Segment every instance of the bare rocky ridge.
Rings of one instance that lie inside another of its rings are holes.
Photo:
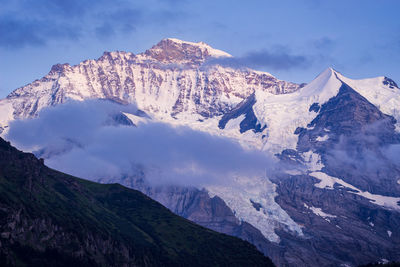
[[[204,62],[211,57],[231,57],[228,53],[218,50],[214,49],[208,45],[202,42],[197,43],[185,42],[175,39],[169,38],[161,41],[143,54],[159,63],[168,64],[182,64],[188,66],[188,67],[192,66],[200,65]]]

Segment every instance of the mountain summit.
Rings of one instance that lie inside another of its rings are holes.
[[[196,43],[184,41],[178,39],[171,38],[164,39],[143,54],[163,63],[188,64],[200,64],[211,57],[217,58],[222,57],[232,57],[231,55],[223,51],[215,49],[203,42]]]
[[[282,94],[292,92],[300,88],[298,84],[279,80],[270,74],[249,69],[245,70],[238,70],[217,65],[201,68],[201,63],[210,57],[226,57],[231,55],[202,43],[194,43],[182,41],[175,39],[165,39],[144,53],[136,55],[128,52],[105,52],[98,60],[86,60],[77,65],[61,64],[54,65],[49,73],[44,77],[18,89],[9,94],[6,100],[0,101],[0,131],[6,129],[9,121],[16,118],[22,118],[35,117],[42,108],[64,103],[70,99],[81,101],[87,99],[110,99],[126,103],[135,103],[140,109],[150,113],[158,119],[166,118],[172,119],[178,116],[188,117],[195,120],[208,118],[221,115],[230,109],[257,90],[267,91],[273,94]]]

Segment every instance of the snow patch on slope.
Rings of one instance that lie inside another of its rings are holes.
[[[326,135],[322,136],[318,136],[316,139],[316,141],[321,142],[323,142],[329,139],[329,135]]]
[[[225,130],[230,131],[237,131],[235,132],[240,133],[240,123],[244,120],[246,115],[244,113],[236,118],[232,119],[228,121],[225,127]]]
[[[394,87],[390,89],[390,86],[384,84],[385,77],[369,78],[370,79],[353,80],[345,77],[338,73],[338,77],[354,89],[365,98],[374,105],[382,112],[388,115],[392,116],[397,120],[396,127],[396,131],[400,132],[400,92],[399,88]]]
[[[314,214],[323,218],[329,222],[330,222],[329,218],[335,218],[338,216],[334,215],[333,215],[323,212],[321,208],[314,207],[312,206],[308,206],[305,202],[304,205],[306,208],[311,210]]]
[[[400,201],[400,197],[393,197],[380,195],[371,193],[367,191],[363,191],[348,183],[339,178],[334,177],[330,176],[325,173],[321,172],[312,172],[308,174],[322,181],[314,185],[315,186],[322,189],[333,189],[335,184],[338,184],[346,188],[352,189],[349,192],[363,197],[369,199],[371,203],[391,209],[400,210],[400,206],[398,204]]]
[[[316,171],[321,170],[324,166],[323,162],[322,164],[321,156],[318,154],[311,151],[307,151],[307,152],[302,153],[303,158],[308,170],[311,171]]]
[[[12,102],[6,99],[7,100],[0,101],[0,134],[5,134],[8,128],[8,123],[14,119],[13,114],[14,110]]]
[[[130,113],[122,112],[131,122],[137,126],[141,124],[144,124],[148,122],[148,119],[147,118],[138,116]]]
[[[261,231],[262,234],[269,240],[273,242],[279,242],[280,238],[275,232],[275,229],[284,227],[291,232],[296,233],[301,236],[303,235],[301,227],[291,219],[291,217],[275,202],[276,192],[276,185],[271,182],[265,177],[235,177],[234,181],[231,185],[218,186],[218,185],[206,187],[211,198],[212,197],[217,196],[224,200],[230,209],[234,212],[235,216],[241,220],[249,223]],[[260,209],[255,209],[252,202],[260,204]]]
[[[218,58],[219,57],[233,57],[230,54],[221,50],[213,48],[209,45],[203,42],[198,42],[198,43],[180,40],[181,39],[171,38],[166,38],[166,39],[179,44],[185,44],[199,47],[200,48],[203,50],[207,50],[210,55],[210,56]]]

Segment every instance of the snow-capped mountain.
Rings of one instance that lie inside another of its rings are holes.
[[[261,151],[278,159],[279,171],[267,173],[265,177],[235,177],[229,185],[210,184],[202,188],[190,187],[153,187],[146,183],[146,172],[141,168],[135,176],[122,177],[118,180],[99,176],[100,182],[117,182],[144,192],[178,214],[214,230],[238,236],[251,242],[281,266],[319,266],[358,265],[383,259],[400,260],[400,168],[398,158],[400,139],[400,91],[395,82],[385,77],[352,81],[330,67],[305,86],[279,80],[268,73],[244,68],[238,69],[208,63],[210,59],[232,56],[202,43],[194,43],[171,39],[165,39],[145,52],[137,55],[125,52],[107,52],[97,60],[87,60],[75,66],[66,64],[53,66],[48,75],[11,93],[6,99],[0,100],[0,125],[4,131],[14,119],[36,117],[43,108],[64,103],[70,99],[82,101],[88,99],[108,99],[121,103],[135,103],[144,113],[123,113],[123,117],[139,127],[148,120],[159,121],[172,125],[181,125],[238,141],[246,148]]]
[[[325,153],[341,149],[340,145],[346,142],[346,148],[375,150],[376,146],[395,144],[399,143],[400,119],[400,90],[393,81],[385,77],[361,80],[353,80],[345,77],[329,67],[314,80],[303,88],[291,94],[278,95],[257,91],[240,105],[250,103],[254,123],[252,131],[256,132],[257,126],[263,140],[261,149],[271,153],[285,153],[295,150],[310,161],[310,170],[318,168],[313,161],[321,162],[320,155],[322,155],[322,161],[327,161]],[[360,185],[363,178],[352,175],[354,183],[371,192],[384,192],[393,195],[400,196],[400,185],[397,181],[400,176],[390,176],[384,180],[376,178],[368,180],[368,184]],[[225,113],[222,120],[229,124],[228,118],[244,116],[249,117],[245,112],[239,113],[235,110]],[[243,131],[241,123],[245,120],[236,120],[236,126],[230,125],[238,132]],[[357,138],[356,142],[348,143],[353,138]],[[365,140],[372,137],[374,140]],[[365,176],[370,177],[371,173]]]
[[[252,114],[239,113],[234,110],[224,114],[224,124],[229,122],[228,118],[236,118],[242,115],[253,116],[255,122],[252,129],[257,126],[264,129],[265,141],[262,149],[278,153],[285,149],[295,149],[297,144],[298,134],[295,133],[297,128],[307,128],[307,125],[317,116],[320,106],[338,94],[342,83],[348,84],[351,88],[386,114],[392,116],[396,119],[396,129],[400,130],[400,116],[399,112],[400,102],[400,90],[394,82],[386,77],[380,77],[362,80],[353,80],[345,77],[331,68],[328,68],[302,89],[290,94],[280,95],[273,95],[268,92],[264,92],[257,90],[247,101],[252,108],[251,110]],[[243,128],[240,125],[238,130],[243,132]],[[239,124],[244,122],[239,120]],[[232,112],[236,112],[235,116]]]
[[[175,39],[165,39],[142,54],[135,55],[128,52],[106,52],[98,60],[87,60],[77,65],[61,64],[54,65],[48,75],[14,91],[0,102],[1,116],[0,127],[5,128],[9,120],[36,116],[42,108],[63,103],[68,99],[83,100],[92,98],[101,99],[108,99],[128,103],[135,103],[140,109],[150,113],[156,118],[173,117],[183,115],[196,119],[202,119],[220,115],[229,110],[241,101],[257,90],[267,91],[274,94],[289,93],[298,89],[299,85],[279,80],[268,73],[247,69],[239,70],[217,65],[203,65],[208,59],[222,57],[231,57],[228,53],[213,48],[204,43],[196,43],[186,42]]]

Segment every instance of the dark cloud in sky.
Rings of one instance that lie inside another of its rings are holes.
[[[109,23],[108,22],[104,22],[103,24],[95,28],[95,32],[96,36],[100,39],[107,39],[115,35],[115,31],[113,26]]]
[[[78,25],[57,24],[49,20],[22,19],[7,17],[0,17],[0,46],[3,47],[15,49],[30,45],[31,46],[37,46],[46,45],[50,35],[52,40],[77,40],[81,34],[81,29]]]
[[[0,46],[5,47],[13,48],[17,48],[22,47],[28,44],[33,46],[42,45],[46,42],[45,41],[42,36],[42,35],[37,32],[38,25],[32,22],[28,23],[24,21],[12,19],[13,18],[6,18],[2,17],[0,20]]]
[[[336,44],[336,42],[331,38],[325,36],[318,39],[314,40],[313,45],[315,48],[324,51],[331,50]]]
[[[230,66],[234,68],[248,67],[256,69],[265,68],[276,70],[286,70],[300,68],[305,68],[310,67],[313,62],[311,58],[301,55],[296,55],[288,52],[286,48],[279,48],[279,49],[252,51],[241,57],[227,58],[221,58],[213,59],[209,60],[206,64],[207,65],[219,64],[225,66]]]
[[[95,27],[95,33],[98,38],[103,40],[114,36],[119,32],[124,33],[130,33],[134,31],[138,25],[142,22],[143,18],[143,12],[137,9],[129,8],[122,8],[111,11],[102,11],[96,16],[103,17],[100,25]]]
[[[137,174],[137,166],[143,166],[148,180],[154,184],[172,184],[192,186],[203,186],[207,184],[222,184],[229,181],[236,175],[264,175],[266,169],[272,169],[273,160],[261,152],[247,151],[238,144],[228,139],[211,135],[184,127],[174,127],[160,123],[149,122],[138,127],[128,126],[113,126],[108,123],[110,116],[121,111],[135,112],[136,108],[131,106],[123,106],[102,101],[87,101],[85,102],[74,102],[43,110],[37,119],[18,121],[12,122],[7,139],[21,149],[35,151],[38,156],[45,158],[45,163],[52,167],[77,176],[94,180],[102,179],[110,181],[117,181],[123,177]]]
[[[81,38],[85,31],[87,15],[104,1],[84,0],[81,1],[75,0],[64,1],[60,0],[22,0],[12,1],[6,0],[2,3],[3,8],[0,12],[0,46],[12,49],[17,49],[28,46],[43,46],[47,45],[49,41],[57,40],[66,41],[75,41]]]
[[[60,16],[68,19],[85,16],[92,9],[101,4],[105,4],[104,0],[48,0],[16,0],[19,4],[19,8],[28,12],[32,12],[41,16]]]
[[[157,23],[161,25],[182,17],[182,13],[175,10],[163,9],[160,10],[144,6],[138,7],[135,1],[126,1],[122,0],[110,1],[101,0],[97,1],[93,0],[72,0],[68,1],[60,0],[39,0],[35,1],[27,0],[12,1],[6,0],[4,5],[8,7],[0,12],[0,47],[4,47],[12,49],[16,49],[28,46],[42,46],[46,45],[51,41],[74,41],[86,38],[96,37],[101,40],[109,39],[118,34],[123,34],[132,33],[139,26],[149,23]]]

